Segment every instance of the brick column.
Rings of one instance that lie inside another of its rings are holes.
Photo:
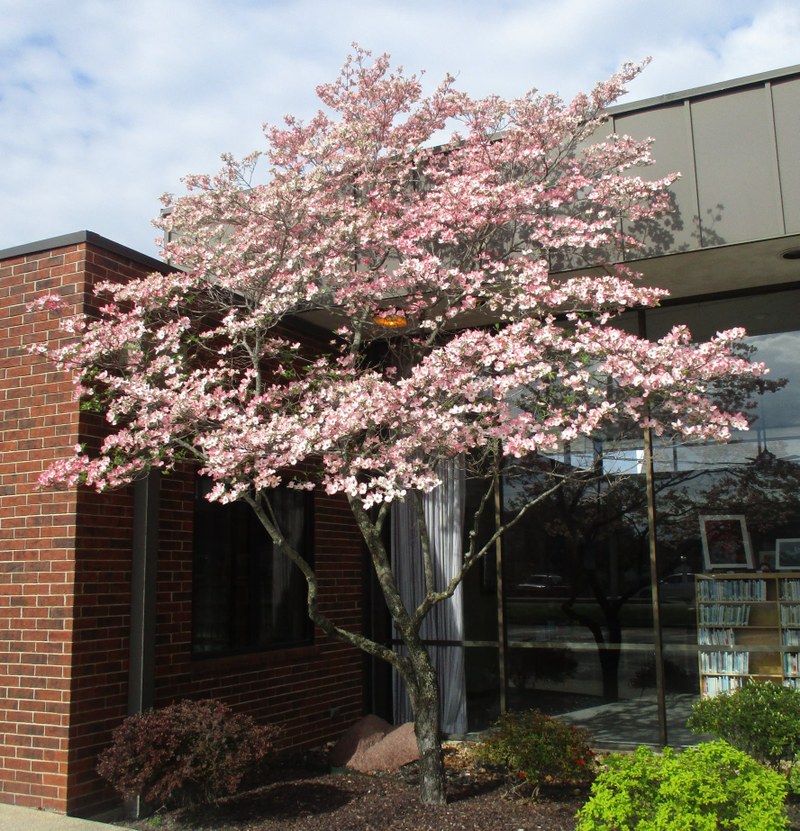
[[[86,231],[9,252],[0,262],[0,662],[0,801],[62,812],[93,815],[117,803],[116,796],[95,774],[96,754],[109,743],[110,732],[126,715],[130,633],[130,589],[133,503],[131,488],[101,495],[84,489],[39,491],[36,479],[54,459],[66,457],[76,443],[96,443],[103,434],[103,419],[80,411],[69,376],[55,370],[47,357],[30,354],[27,347],[37,342],[56,347],[61,336],[58,321],[46,313],[28,314],[25,306],[45,292],[59,293],[68,304],[68,312],[85,312],[93,307],[92,285],[99,280],[123,280],[164,266]]]
[[[19,257],[0,263],[0,775],[0,799],[15,804],[66,811],[75,563],[76,491],[42,492],[36,489],[37,478],[44,468],[78,440],[79,410],[72,398],[72,384],[63,374],[55,371],[45,357],[29,355],[26,347],[40,340],[58,341],[57,325],[47,314],[27,315],[26,305],[45,291],[58,291],[76,310],[83,306],[85,252],[76,246]]]

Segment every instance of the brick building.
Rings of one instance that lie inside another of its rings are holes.
[[[41,491],[36,478],[50,462],[65,455],[74,444],[94,441],[102,430],[102,419],[79,410],[68,376],[55,370],[45,356],[29,354],[27,346],[60,337],[56,322],[43,313],[27,314],[26,305],[45,291],[59,291],[75,311],[90,311],[95,281],[127,278],[166,266],[88,231],[5,250],[0,255],[0,648],[0,801],[83,816],[98,815],[117,803],[113,793],[94,773],[97,753],[108,743],[111,730],[131,711],[187,697],[215,696],[261,720],[285,726],[284,745],[315,746],[337,735],[362,712],[362,659],[360,653],[310,630],[303,617],[287,630],[271,632],[218,604],[251,578],[249,562],[239,563],[239,575],[212,570],[210,597],[194,597],[195,604],[216,603],[192,627],[194,533],[198,491],[191,471],[100,496],[90,490]],[[337,621],[354,628],[362,625],[362,547],[358,531],[333,499],[322,494],[297,509],[313,512],[313,523],[305,522],[321,582],[322,604]],[[219,536],[237,524],[215,515],[206,527],[220,547],[231,544]],[[264,651],[247,652],[263,640]]]
[[[608,130],[656,138],[654,178],[679,169],[684,175],[672,188],[675,211],[664,225],[651,230],[646,251],[633,265],[649,284],[669,288],[672,296],[658,308],[624,315],[618,325],[659,338],[677,324],[687,324],[701,341],[722,329],[743,325],[755,355],[787,382],[776,394],[759,396],[752,429],[726,446],[657,443],[655,450],[658,525],[656,567],[665,615],[653,614],[649,543],[639,506],[633,501],[612,520],[596,522],[548,503],[502,539],[498,559],[472,571],[463,585],[463,613],[456,634],[440,631],[431,638],[442,652],[457,650],[463,670],[443,678],[470,731],[484,727],[502,710],[535,706],[590,728],[604,744],[659,743],[669,722],[670,743],[685,741],[685,715],[701,690],[694,576],[717,569],[708,553],[708,523],[734,523],[748,549],[747,567],[781,568],[781,544],[800,547],[800,326],[800,65],[612,109]],[[311,746],[337,734],[359,714],[387,704],[386,676],[354,651],[309,630],[301,616],[277,614],[296,590],[278,566],[255,582],[238,552],[251,550],[245,519],[212,517],[192,474],[144,480],[130,489],[102,496],[85,491],[43,492],[35,488],[37,474],[76,443],[94,440],[103,424],[76,406],[69,381],[25,346],[58,333],[45,315],[25,316],[25,305],[46,290],[58,289],[79,310],[90,309],[93,282],[164,268],[163,264],[87,232],[0,252],[0,584],[0,801],[93,816],[115,803],[93,771],[97,754],[126,713],[186,696],[217,696],[261,719],[286,725],[286,743]],[[371,612],[360,536],[339,502],[319,494],[311,502],[287,504],[302,542],[312,549],[328,608],[340,623],[375,630],[381,616]],[[564,450],[563,465],[602,468],[609,486],[622,473],[633,490],[643,487],[643,437],[617,442],[596,437]],[[766,462],[782,472],[765,490],[774,497],[782,481],[792,486],[766,507],[749,493],[724,492],[725,479],[745,479]],[[251,602],[272,611],[269,619],[245,614],[252,585],[273,586]],[[776,646],[778,660],[800,654],[798,647]],[[668,669],[656,689],[656,659]],[[513,490],[500,491],[500,511]]]

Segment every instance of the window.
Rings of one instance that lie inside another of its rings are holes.
[[[211,503],[205,497],[212,484],[208,478],[198,478],[195,497],[192,652],[199,657],[241,653],[310,642],[313,630],[306,611],[306,582],[299,570],[283,553],[274,549],[269,537],[248,504],[239,502],[227,504]],[[312,494],[282,488],[274,490],[270,497],[283,531],[290,543],[310,561],[312,557]]]

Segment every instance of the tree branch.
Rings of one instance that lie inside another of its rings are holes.
[[[483,557],[494,545],[501,536],[516,525],[529,510],[537,504],[550,496],[563,486],[566,480],[562,479],[557,484],[540,494],[533,500],[524,505],[510,521],[500,524],[484,545],[476,552],[470,554],[469,550],[464,558],[461,570],[450,580],[445,589],[439,592],[429,592],[415,610],[413,616],[413,625],[418,628],[426,616],[435,605],[452,597],[466,575]]]
[[[255,496],[246,494],[243,498],[251,507],[275,545],[286,557],[300,569],[307,583],[307,606],[310,619],[330,636],[343,640],[351,645],[388,662],[404,676],[408,671],[404,658],[389,648],[362,635],[343,628],[334,623],[329,617],[320,611],[318,604],[318,581],[316,573],[303,556],[290,544],[279,528],[270,501],[263,492]]]
[[[416,516],[423,563],[423,567],[426,596],[434,593],[436,589],[432,547],[425,514],[423,496],[419,491],[414,491],[412,497]]]

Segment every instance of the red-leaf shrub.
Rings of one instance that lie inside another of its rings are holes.
[[[529,711],[507,713],[500,716],[492,731],[474,750],[476,757],[485,763],[505,769],[515,779],[521,780],[534,789],[544,783],[565,784],[580,784],[590,782],[594,777],[596,766],[594,754],[589,745],[590,735],[588,731],[577,728],[533,709]]]
[[[235,713],[222,702],[211,699],[198,701],[185,700],[163,708],[150,710],[127,718],[113,733],[112,744],[99,755],[98,773],[124,797],[138,796],[150,803],[184,805],[208,803],[235,792],[246,772],[264,759],[271,752],[278,727],[257,725],[251,717]]]

